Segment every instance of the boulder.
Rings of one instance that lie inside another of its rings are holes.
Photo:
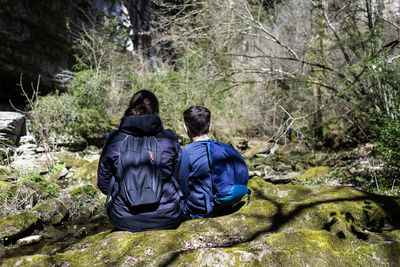
[[[54,156],[59,162],[64,163],[65,167],[69,169],[73,167],[77,168],[81,167],[85,164],[89,162],[88,161],[84,159],[79,157],[76,153],[74,153],[67,151],[62,151],[60,152],[56,152],[55,151]]]
[[[54,145],[62,149],[65,149],[72,152],[76,152],[81,151],[85,149],[87,145],[87,141],[83,138],[82,137],[66,136],[59,136],[55,138],[53,137],[49,138],[49,142]]]
[[[32,173],[47,173],[52,165],[54,164],[52,157],[49,153],[31,153],[31,151],[26,152],[28,153],[23,153],[14,157],[10,165],[10,166],[14,171],[19,173],[22,175]]]
[[[11,145],[16,145],[20,137],[21,136],[26,134],[25,115],[17,112],[4,112],[0,111],[0,143],[5,143]]]
[[[255,139],[251,139],[253,140],[248,141],[248,145],[249,149],[246,152],[244,156],[244,157],[249,158],[251,158],[257,155],[258,154],[268,154],[273,147],[274,149],[275,144],[268,141]]]
[[[152,18],[147,8],[150,2],[142,0],[136,1],[114,0],[74,0],[48,1],[41,0],[30,1],[1,0],[0,21],[0,33],[1,37],[0,48],[0,97],[0,111],[12,99],[14,103],[27,101],[21,94],[20,83],[30,98],[33,86],[35,89],[40,78],[40,93],[45,94],[58,88],[65,89],[69,82],[73,77],[73,73],[70,71],[75,63],[72,50],[73,40],[83,28],[89,27],[95,23],[103,21],[107,18],[114,18],[119,21],[119,28],[130,34],[125,41],[128,51],[133,52],[137,49],[143,51],[148,51],[152,41],[149,24]],[[82,25],[87,21],[87,26]]]
[[[39,224],[52,225],[60,223],[65,217],[68,213],[68,209],[60,200],[50,199],[42,203],[27,211],[4,218],[0,219],[0,240],[6,243],[11,242],[16,239],[23,237],[33,231],[35,226]]]
[[[356,263],[362,265],[378,265],[395,266],[400,260],[400,199],[369,194],[347,187],[287,185],[273,185],[261,179],[250,179],[249,186],[253,192],[250,204],[242,206],[236,213],[220,217],[185,221],[178,229],[134,233],[119,231],[107,231],[88,236],[76,243],[62,248],[50,247],[35,255],[23,256],[7,259],[3,263],[6,267],[17,264],[21,266],[42,265],[91,266],[97,265],[126,266],[136,265],[147,266],[254,266],[350,266]]]
[[[315,179],[324,177],[328,176],[331,170],[330,167],[324,166],[320,166],[316,167],[312,167],[310,168],[299,177],[300,180],[311,179]]]
[[[275,184],[284,184],[289,183],[293,181],[297,178],[299,177],[299,173],[295,172],[290,172],[286,173],[278,175],[269,175],[264,178],[266,181]]]
[[[97,172],[99,161],[99,159],[92,161],[85,164],[79,168],[76,169],[75,172],[73,176],[76,180],[81,181],[87,182],[92,185],[96,186],[97,184]]]

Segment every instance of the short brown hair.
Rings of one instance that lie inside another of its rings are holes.
[[[207,108],[200,106],[191,106],[189,109],[185,110],[183,114],[184,118],[185,125],[189,128],[191,135],[191,137],[200,136],[208,133],[210,125],[211,113]]]

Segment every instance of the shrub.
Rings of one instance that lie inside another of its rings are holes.
[[[393,185],[394,180],[398,178],[400,174],[400,121],[396,119],[392,119],[385,116],[382,120],[381,126],[376,127],[375,131],[377,132],[376,139],[377,143],[376,150],[382,159],[384,164],[384,169],[382,172],[381,182],[383,187],[389,187]]]

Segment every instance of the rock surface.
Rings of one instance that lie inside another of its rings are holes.
[[[368,194],[348,187],[281,185],[273,185],[255,177],[249,184],[253,193],[252,201],[233,214],[220,217],[185,221],[177,230],[154,231],[135,233],[116,231],[107,231],[88,236],[75,244],[65,247],[56,245],[49,247],[34,255],[14,257],[3,261],[3,266],[59,265],[72,266],[92,266],[96,265],[129,266],[135,265],[148,266],[186,266],[190,265],[203,266],[330,266],[375,265],[394,266],[400,262],[400,199]]]
[[[21,79],[25,90],[28,92],[32,90],[31,83],[33,82],[35,88],[40,74],[40,93],[45,93],[55,89],[54,76],[64,70],[71,69],[74,63],[71,51],[73,37],[78,27],[82,27],[82,23],[96,17],[102,20],[106,17],[118,19],[121,27],[126,29],[130,36],[127,41],[127,47],[131,52],[138,48],[139,43],[143,46],[149,46],[151,39],[149,34],[141,34],[150,30],[148,25],[152,19],[146,8],[148,1],[144,0],[131,1],[123,0],[66,0],[50,1],[44,0],[28,1],[0,0],[0,19],[0,78],[0,110],[9,110],[8,100],[12,99],[14,104],[26,100],[21,95],[22,91],[19,85]]]
[[[17,242],[17,244],[21,246],[28,245],[40,242],[42,238],[42,236],[40,235],[32,235],[34,236],[30,236],[23,238],[19,239]]]
[[[0,143],[4,143],[10,145],[15,145],[21,136],[26,134],[25,115],[17,112],[0,112]]]
[[[61,222],[68,212],[68,208],[60,201],[52,199],[46,201],[27,211],[4,218],[0,219],[0,240],[3,241],[12,242],[12,240],[17,239],[22,236],[26,233],[33,230],[34,226],[42,224],[53,225]]]

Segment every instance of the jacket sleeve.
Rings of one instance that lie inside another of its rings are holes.
[[[179,182],[180,179],[179,174],[181,161],[182,155],[182,150],[178,140],[176,138],[175,147],[177,155],[174,166],[173,175],[177,180]]]
[[[189,189],[188,181],[190,172],[190,165],[189,154],[187,150],[185,149],[184,148],[182,152],[182,156],[179,173],[180,179],[179,177],[181,190],[183,194],[185,199],[188,197],[188,193]]]
[[[107,159],[107,153],[103,153],[105,152],[103,151],[100,158],[98,169],[98,176],[97,185],[100,190],[103,194],[108,194],[109,190],[110,183],[113,175],[112,174],[109,162]]]
[[[97,172],[98,176],[97,185],[100,190],[102,193],[107,195],[109,191],[110,183],[114,174],[113,173],[113,161],[110,155],[112,151],[111,152],[110,143],[109,145],[110,137],[114,134],[110,133],[107,137],[107,139],[103,148],[100,158]]]

